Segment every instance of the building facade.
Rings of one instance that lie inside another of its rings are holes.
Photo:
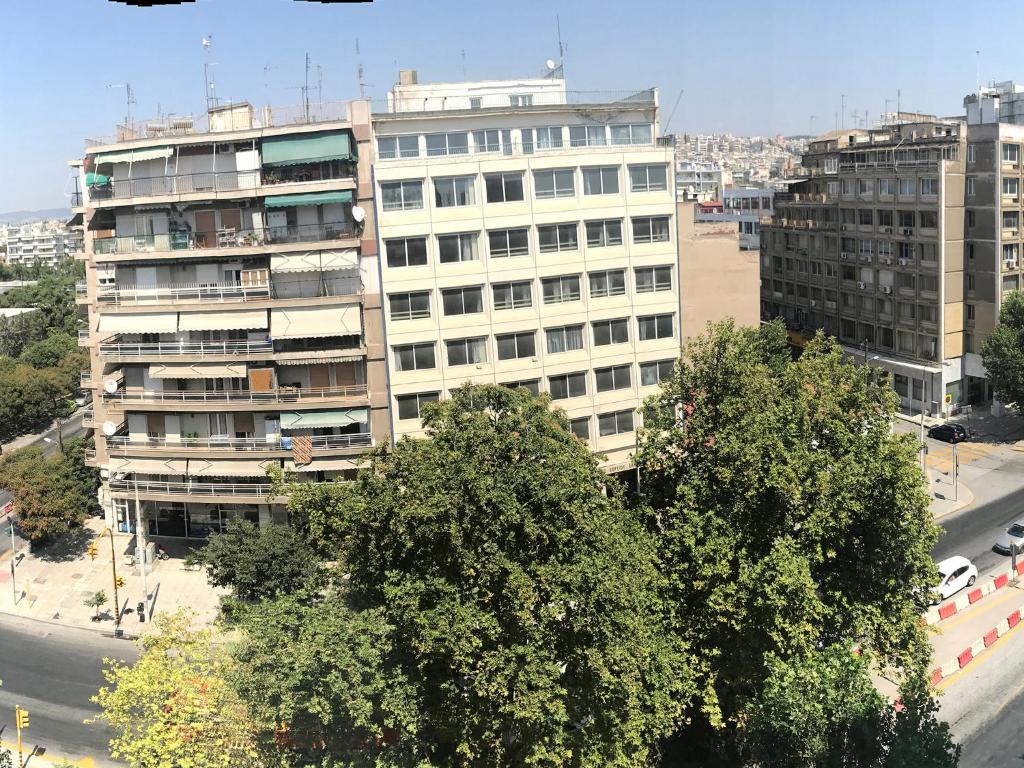
[[[466,382],[517,385],[548,393],[568,415],[574,432],[606,457],[606,470],[626,469],[636,444],[637,408],[676,359],[680,340],[673,151],[670,143],[659,141],[656,91],[600,97],[569,93],[560,79],[421,85],[409,70],[391,92],[386,109],[373,115],[376,140],[375,182],[393,432],[396,438],[421,434],[420,407]]]
[[[58,222],[49,221],[10,226],[6,227],[5,237],[7,250],[3,262],[9,266],[19,265],[52,267],[81,250],[81,233],[66,227]]]
[[[773,210],[773,199],[775,192],[771,189],[746,187],[730,187],[725,190],[720,200],[710,204],[703,205],[698,209],[696,221],[705,222],[734,222],[737,228],[740,247],[745,250],[758,250],[760,246],[760,225],[763,218],[772,216]]]

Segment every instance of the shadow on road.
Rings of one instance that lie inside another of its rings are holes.
[[[57,540],[33,546],[32,551],[35,557],[45,562],[66,562],[82,558],[86,553],[89,543],[94,539],[95,534],[87,528],[78,528]]]

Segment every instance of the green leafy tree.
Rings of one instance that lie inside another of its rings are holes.
[[[64,468],[81,495],[88,499],[91,507],[100,484],[100,471],[96,468],[87,466],[85,462],[85,453],[88,441],[84,438],[80,437],[64,440],[63,460]]]
[[[101,590],[89,595],[84,601],[84,605],[95,609],[93,621],[99,621],[99,609],[108,602],[108,598],[105,592]]]
[[[58,367],[65,357],[78,350],[76,339],[68,333],[57,331],[42,339],[25,346],[20,355],[21,361],[37,369]]]
[[[15,514],[22,534],[32,542],[42,542],[62,535],[81,525],[95,498],[86,494],[83,486],[65,457],[59,453],[45,458],[40,447],[32,446],[7,454],[0,462],[0,486],[12,494]]]
[[[641,488],[668,582],[664,597],[674,629],[699,658],[702,699],[694,718],[665,747],[671,765],[739,765],[737,730],[745,702],[759,691],[769,671],[767,658],[798,659],[820,646],[860,644],[884,665],[903,671],[921,671],[929,658],[928,645],[918,622],[925,594],[937,578],[930,551],[937,538],[912,437],[891,433],[897,399],[883,375],[846,361],[836,343],[819,335],[796,362],[791,360],[781,324],[741,330],[724,321],[690,344],[660,394],[648,400],[639,456]]]
[[[998,324],[982,345],[981,356],[997,398],[1007,403],[1024,404],[1024,292],[1014,291],[1004,296],[1000,311]]]

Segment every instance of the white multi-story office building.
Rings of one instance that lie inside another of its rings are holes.
[[[421,85],[413,71],[405,71],[389,96],[387,111],[373,115],[376,144],[375,185],[393,431],[397,437],[421,433],[420,406],[467,382],[519,385],[548,393],[569,416],[574,432],[607,457],[607,470],[625,469],[635,445],[638,407],[677,358],[680,339],[673,148],[659,139],[657,91],[600,96],[568,92],[561,78]]]

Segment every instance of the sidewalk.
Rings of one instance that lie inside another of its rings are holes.
[[[88,519],[81,533],[31,555],[23,546],[15,556],[15,589],[11,584],[10,552],[4,553],[0,566],[0,612],[53,623],[107,632],[114,631],[114,596],[110,540],[100,519]],[[195,612],[197,624],[211,623],[217,616],[220,596],[228,592],[209,586],[203,570],[185,570],[183,559],[173,558],[166,561],[157,561],[146,578],[151,598],[149,613],[173,612],[183,607]],[[134,536],[114,534],[117,574],[126,584],[118,589],[123,614],[121,626],[126,635],[136,635],[150,626],[149,621],[141,623],[134,609],[143,598],[143,579],[137,568],[126,564],[123,555],[133,550]],[[109,601],[100,610],[101,621],[92,621],[95,609],[83,605],[86,599],[101,589]],[[87,549],[89,541],[96,541],[99,553],[95,560],[88,558]]]

